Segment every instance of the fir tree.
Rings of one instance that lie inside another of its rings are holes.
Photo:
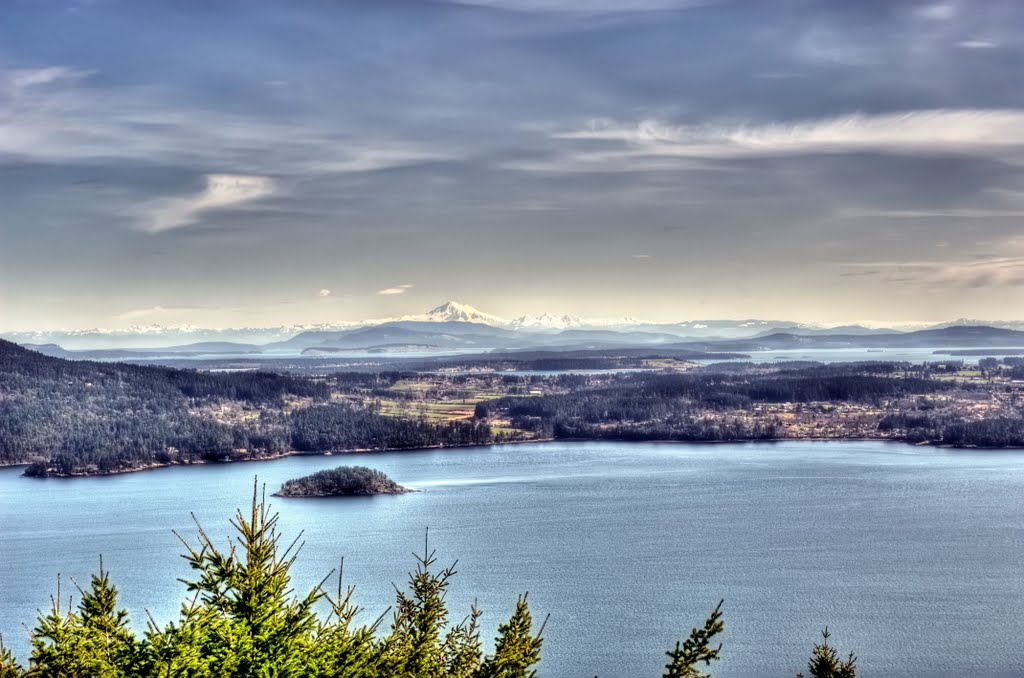
[[[540,661],[540,648],[542,643],[543,623],[536,636],[532,632],[532,618],[527,603],[527,596],[523,595],[517,600],[516,609],[509,621],[499,626],[494,655],[485,661],[479,674],[480,678],[532,678],[537,672],[529,668]]]
[[[82,626],[92,640],[100,660],[112,667],[118,667],[116,673],[127,675],[135,675],[138,671],[138,645],[130,629],[127,610],[117,608],[117,589],[110,581],[109,572],[105,570],[101,557],[98,574],[92,574],[90,588],[86,590],[79,589],[83,597],[78,608]]]
[[[108,635],[96,627],[83,623],[82,609],[74,610],[69,597],[67,611],[62,608],[61,580],[58,576],[57,594],[51,600],[51,606],[48,612],[41,614],[33,633],[29,675],[44,678],[83,676],[99,678],[123,678],[130,675],[131,663],[126,656],[111,654]]]
[[[361,610],[352,601],[354,587],[343,588],[344,559],[339,568],[337,591],[333,597],[326,593],[324,597],[330,606],[330,611],[326,618],[318,621],[310,649],[309,664],[309,675],[319,678],[361,678],[375,675],[381,656],[380,647],[374,636],[383,618],[383,614],[371,626],[353,627],[355,617]]]
[[[18,678],[22,675],[23,671],[10,649],[5,646],[2,634],[0,634],[0,678]]]
[[[436,552],[429,550],[429,531],[425,538],[423,555],[415,555],[417,566],[414,572],[410,573],[409,593],[396,589],[397,604],[390,637],[386,640],[389,662],[393,663],[394,675],[409,678],[431,678],[444,675],[447,662],[442,641],[448,615],[445,597],[451,579],[456,572],[454,564],[435,573],[431,569],[436,563]]]
[[[724,601],[720,601],[706,621],[703,628],[693,628],[689,637],[683,644],[677,642],[674,649],[666,652],[670,659],[662,678],[709,678],[710,674],[701,673],[696,667],[702,662],[707,666],[713,661],[719,659],[722,646],[712,647],[711,643],[713,638],[724,630],[721,608]]]
[[[475,678],[481,665],[482,651],[478,621],[482,613],[474,601],[469,614],[462,622],[451,629],[445,639],[444,650],[447,660],[446,670],[449,678]]]
[[[841,660],[837,650],[827,642],[830,636],[827,626],[822,632],[823,638],[822,642],[814,646],[808,666],[809,675],[813,678],[856,678],[856,657],[851,651],[846,660]],[[798,678],[803,678],[803,674],[797,674]]]
[[[257,676],[272,675],[279,678],[306,675],[307,640],[315,628],[314,604],[324,596],[319,585],[301,598],[293,598],[289,570],[301,548],[297,538],[285,550],[280,548],[276,514],[271,516],[255,485],[249,517],[239,511],[232,523],[238,535],[226,553],[219,550],[198,523],[199,549],[182,540],[187,550],[185,557],[199,578],[186,584],[196,595],[195,603],[184,610],[180,626],[167,629],[178,641],[188,641],[186,655],[193,671],[202,668],[194,664],[212,655],[217,659],[206,668],[237,676]]]

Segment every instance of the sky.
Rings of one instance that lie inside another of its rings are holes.
[[[1024,311],[1024,4],[1016,0],[951,1],[671,0],[175,0],[3,0],[0,4],[0,331],[189,323],[205,327],[247,327],[333,322],[422,312],[451,298],[503,316],[548,312],[667,321],[712,318],[774,318],[819,323],[1022,319]]]

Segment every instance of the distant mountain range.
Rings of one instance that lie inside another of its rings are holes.
[[[817,332],[802,334],[781,332],[748,339],[718,340],[698,342],[684,342],[675,346],[700,351],[714,352],[725,351],[738,351],[745,352],[771,350],[860,348],[865,349],[974,347],[979,348],[1007,348],[1024,346],[1024,331],[986,326],[957,326],[900,333],[850,334],[824,334]]]
[[[743,351],[792,348],[985,347],[990,346],[1013,347],[1024,346],[1024,322],[984,322],[963,319],[906,332],[893,329],[847,325],[833,328],[781,320],[698,320],[673,323],[649,323],[629,317],[595,320],[566,315],[523,316],[509,320],[457,302],[448,302],[422,314],[357,322],[265,328],[207,329],[188,326],[170,327],[151,326],[114,330],[104,329],[2,333],[1,337],[55,356],[117,360],[165,354],[186,355],[266,354],[359,351],[371,352],[529,350],[533,349],[592,350],[620,347],[667,347],[715,351]]]

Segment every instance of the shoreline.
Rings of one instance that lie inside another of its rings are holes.
[[[438,445],[407,448],[356,448],[343,450],[311,451],[291,450],[277,454],[254,457],[220,460],[202,460],[182,462],[156,462],[142,466],[108,471],[61,473],[48,473],[40,475],[29,475],[23,472],[19,477],[39,480],[56,479],[66,479],[115,476],[176,467],[261,462],[267,462],[293,457],[308,456],[312,457],[341,456],[353,454],[365,454],[428,451],[442,449],[465,449],[487,447],[495,445],[518,444],[540,442],[554,442],[555,438],[536,438],[538,439],[504,441],[485,444],[459,445]],[[32,462],[6,464],[3,468],[12,468],[20,466],[29,467]]]
[[[526,440],[514,440],[472,445],[439,445],[410,448],[360,448],[314,452],[293,450],[277,454],[257,457],[222,460],[204,460],[185,462],[155,463],[139,467],[99,472],[79,472],[67,474],[48,473],[43,475],[28,475],[24,472],[18,477],[43,480],[50,479],[66,479],[115,476],[182,466],[267,462],[298,456],[308,456],[312,457],[404,452],[415,453],[443,449],[457,450],[507,445],[559,442],[636,443],[703,445],[795,442],[888,442],[920,447],[933,447],[937,449],[946,449],[991,451],[1024,449],[1020,447],[957,446],[929,441],[912,442],[896,437],[877,437],[851,436],[819,437],[786,437],[721,440],[684,440],[662,439],[638,440],[619,438],[538,438]],[[2,464],[0,468],[28,467],[29,462]]]

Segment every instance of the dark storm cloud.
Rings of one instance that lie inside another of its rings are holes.
[[[1024,45],[1015,29],[1024,19],[1019,2],[713,2],[566,0],[466,0],[462,2],[32,2],[16,0],[0,7],[0,272],[6,327],[125,323],[134,309],[163,309],[150,316],[217,325],[317,321],[415,311],[453,295],[498,312],[559,311],[680,317],[709,310],[679,303],[684,289],[715,300],[714,314],[841,320],[904,314],[910,296],[931,285],[965,290],[915,307],[928,316],[1002,314],[1019,296],[1020,218],[1024,211],[1024,91],[1018,86]],[[376,292],[409,284],[389,302]],[[751,273],[772,287],[745,286]],[[980,296],[985,288],[1002,288],[1000,298]]]

